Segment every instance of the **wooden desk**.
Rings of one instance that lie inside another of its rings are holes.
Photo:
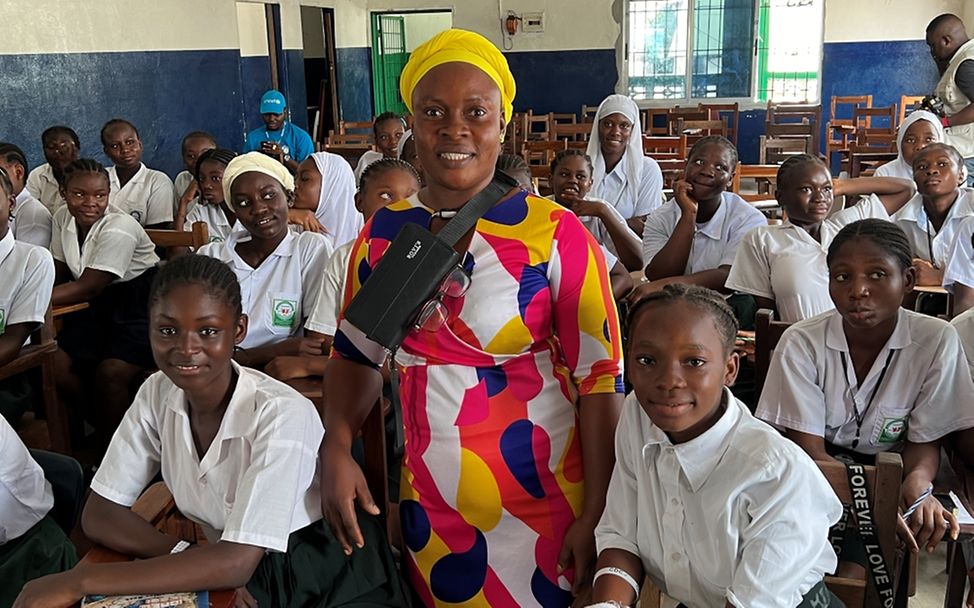
[[[205,537],[196,534],[196,526],[178,512],[171,494],[163,482],[158,482],[148,488],[131,508],[137,514],[160,530],[187,540],[205,544]],[[101,546],[95,546],[81,560],[80,564],[91,564],[130,561],[130,557]],[[234,604],[235,590],[209,591],[210,608],[232,608]]]
[[[947,318],[953,318],[954,314],[954,301],[951,293],[939,285],[928,285],[926,286],[916,285],[913,290],[916,294],[938,294],[947,296]]]
[[[89,303],[85,302],[80,303],[53,307],[52,314],[55,318],[63,316],[67,314],[89,308]]]

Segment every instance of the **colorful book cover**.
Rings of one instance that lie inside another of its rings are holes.
[[[175,593],[150,595],[146,594],[140,595],[112,596],[88,596],[81,602],[84,608],[209,608],[208,592],[197,592]]]

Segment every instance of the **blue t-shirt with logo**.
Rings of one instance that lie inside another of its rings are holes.
[[[244,152],[259,151],[262,142],[269,141],[281,144],[284,151],[292,159],[300,163],[314,152],[314,145],[310,135],[304,130],[286,120],[280,130],[271,131],[263,127],[252,130],[247,134]]]

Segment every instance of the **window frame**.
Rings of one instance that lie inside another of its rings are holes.
[[[751,53],[752,61],[751,68],[750,97],[722,97],[694,98],[689,96],[693,83],[693,75],[690,65],[695,37],[695,0],[687,0],[687,43],[686,96],[681,98],[659,99],[634,99],[639,108],[694,107],[700,104],[727,104],[738,103],[740,112],[767,108],[771,100],[762,102],[757,99],[759,80],[758,41],[757,34],[760,24],[761,0],[752,0],[754,6],[753,19],[753,30],[756,34],[752,36]],[[629,42],[630,4],[632,0],[623,0],[621,49],[617,63],[619,72],[619,86],[622,94],[629,96]],[[819,56],[817,85],[818,93],[818,102],[794,102],[818,104],[822,104],[825,31],[825,0],[814,0],[822,4],[822,37],[819,47]]]

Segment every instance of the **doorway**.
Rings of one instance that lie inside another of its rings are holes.
[[[338,87],[336,73],[335,15],[334,9],[308,6],[300,6],[303,39],[304,69],[306,87],[309,131],[315,142],[325,143],[329,131],[337,129],[339,118]]]
[[[373,81],[373,100],[375,116],[385,112],[393,112],[402,115],[407,111],[399,92],[399,77],[412,51],[438,33],[452,27],[452,10],[437,10],[436,11],[384,12],[371,12],[371,46]]]

